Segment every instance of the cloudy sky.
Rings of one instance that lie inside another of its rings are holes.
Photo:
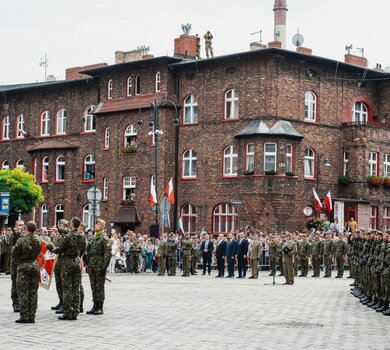
[[[214,36],[213,46],[215,55],[222,55],[249,50],[249,42],[259,40],[259,36],[250,34],[263,29],[263,42],[267,43],[273,39],[273,0],[79,0],[0,0],[0,27],[2,35],[0,54],[0,84],[42,81],[44,77],[44,70],[38,64],[47,52],[49,63],[47,74],[53,75],[58,79],[64,79],[65,68],[103,62],[114,64],[114,51],[119,50],[132,50],[141,45],[150,46],[150,53],[156,56],[173,55],[173,39],[181,34],[181,24],[192,23],[192,34],[198,33],[202,36],[209,29]],[[291,39],[298,29],[305,39],[303,46],[313,48],[313,54],[342,61],[346,44],[352,44],[354,48],[363,48],[371,68],[378,62],[384,67],[390,66],[390,50],[388,41],[390,5],[390,0],[287,0],[289,10],[287,16],[287,48],[293,50]]]

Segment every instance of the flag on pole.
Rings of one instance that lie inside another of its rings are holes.
[[[175,201],[174,195],[173,182],[173,178],[171,178],[168,184],[165,189],[165,192],[167,195],[169,202],[173,205]]]
[[[323,206],[319,198],[319,197],[314,188],[313,187],[313,192],[315,203],[315,207],[316,205],[317,212],[320,212],[321,209],[323,209]]]
[[[153,205],[157,204],[157,197],[155,185],[153,179],[153,175],[151,178],[151,183],[150,194],[149,201],[150,207],[155,206]]]
[[[326,205],[328,213],[328,216],[330,216],[330,214],[333,208],[332,206],[332,202],[330,190],[324,200],[324,204]]]
[[[49,290],[54,270],[54,267],[57,260],[57,255],[49,251],[46,247],[46,242],[42,240],[41,246],[41,250],[37,258],[38,265],[39,269],[39,283],[41,287]]]
[[[181,216],[178,221],[178,229],[184,233],[184,230],[182,218]]]

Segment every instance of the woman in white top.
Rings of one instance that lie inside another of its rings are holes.
[[[109,266],[108,271],[108,273],[115,273],[115,269],[116,261],[117,258],[120,258],[120,241],[119,241],[117,233],[113,233],[111,240],[110,238],[112,248],[111,249],[111,257]]]

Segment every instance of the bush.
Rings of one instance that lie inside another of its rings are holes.
[[[265,173],[263,174],[268,175],[276,175],[276,171],[274,170],[268,170],[263,172]]]
[[[372,186],[378,187],[384,183],[384,178],[379,176],[369,176],[367,179],[369,184]]]
[[[246,170],[245,172],[244,170],[244,175],[254,175],[254,170]]]
[[[384,181],[383,184],[385,187],[390,187],[390,177],[385,177],[383,181]]]
[[[125,147],[123,151],[126,153],[135,153],[137,150],[137,146],[129,145]]]
[[[286,176],[295,176],[297,175],[293,172],[287,171],[285,173]]]
[[[339,176],[339,180],[338,178],[339,184],[344,185],[348,185],[350,183],[350,179],[348,175],[342,175],[344,176]]]

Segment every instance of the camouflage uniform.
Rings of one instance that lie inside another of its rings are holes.
[[[308,263],[308,259],[310,255],[311,246],[309,242],[305,240],[302,240],[300,245],[299,246],[299,253],[298,251],[301,269],[301,275],[299,276],[306,277],[308,273],[308,267],[309,267]]]
[[[167,242],[166,239],[161,239],[159,243],[158,250],[157,249],[158,265],[158,275],[161,276],[165,275],[166,267],[166,258],[168,250]]]
[[[64,255],[61,253],[62,254],[58,254],[56,263],[54,268],[54,272],[56,285],[56,290],[60,301],[58,305],[52,308],[54,310],[61,308],[63,304],[63,292],[61,276],[62,271],[62,267],[64,259]],[[69,230],[61,230],[63,229],[59,230],[59,234],[57,237],[56,244],[58,245],[62,244],[65,235],[69,233]]]
[[[322,255],[323,247],[323,243],[322,241],[318,239],[314,239],[311,244],[311,255],[312,261],[313,273],[312,277],[319,277],[320,275],[320,256]]]
[[[40,252],[41,248],[41,243],[38,237],[34,234],[30,234],[20,238],[15,245],[13,250],[12,257],[13,264],[17,266],[16,285],[18,292],[18,300],[20,308],[20,319],[24,321],[34,322],[37,308],[38,293],[37,293],[39,285],[39,273],[38,264],[36,259]]]
[[[177,261],[177,252],[178,242],[169,238],[167,242],[168,246],[168,275],[170,276],[174,276],[176,275]]]
[[[344,256],[347,252],[347,246],[345,242],[341,239],[339,239],[339,240],[335,242],[335,255],[337,271],[337,278],[341,278],[343,277],[344,269]]]
[[[335,244],[333,240],[329,238],[328,238],[324,241],[323,246],[323,254],[325,273],[324,277],[331,277],[332,269],[332,260],[334,252],[334,244]]]
[[[197,240],[192,240],[191,259],[191,274],[195,275],[197,272],[196,273],[198,262],[198,252],[199,254],[198,245],[196,241]]]
[[[186,277],[190,276],[191,253],[193,244],[193,241],[189,238],[184,238],[181,243],[182,253],[183,253],[182,268],[183,272],[182,276]]]
[[[139,273],[138,269],[139,265],[139,257],[142,249],[140,244],[137,239],[133,239],[132,243],[130,247],[130,271],[135,273]]]
[[[13,253],[11,256],[11,250],[16,244],[19,238],[22,237],[22,233],[19,233],[13,230],[13,232],[9,243],[8,244],[7,248],[9,252],[8,256],[10,256],[10,263],[11,285],[11,297],[14,309],[19,309],[19,301],[17,287],[17,265],[14,260],[13,255]]]
[[[283,266],[283,250],[282,252],[283,246],[283,242],[281,239],[277,246],[277,257],[280,274],[278,275],[280,276],[284,275]]]
[[[270,271],[271,271],[270,275],[274,275],[276,271],[276,265],[278,250],[278,246],[276,242],[275,241],[271,241],[270,245],[269,243],[269,248],[270,266]]]

